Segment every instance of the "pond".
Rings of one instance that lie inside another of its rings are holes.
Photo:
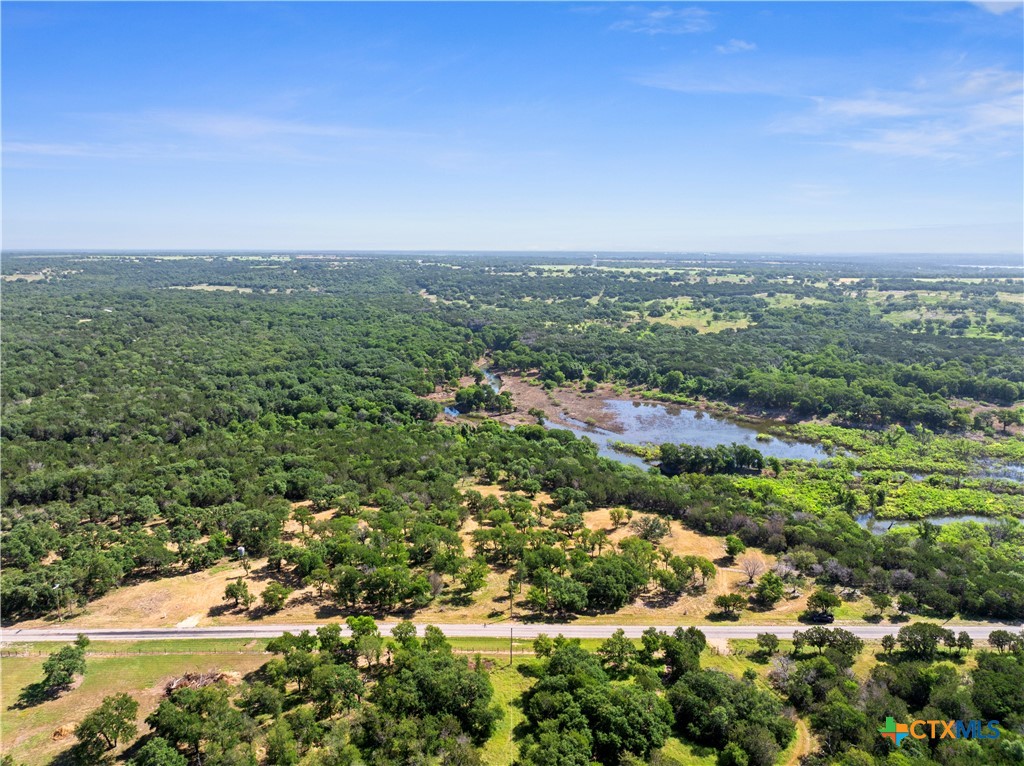
[[[615,431],[594,426],[563,416],[570,426],[548,423],[547,427],[571,430],[578,435],[588,437],[597,444],[600,455],[645,469],[647,465],[641,458],[614,450],[610,445],[617,441],[635,444],[688,444],[703,447],[735,444],[744,444],[760,451],[764,456],[782,459],[817,460],[830,458],[828,452],[820,445],[784,440],[764,434],[753,427],[736,423],[698,411],[689,410],[678,406],[625,400],[605,400],[605,406],[613,412],[621,428]]]
[[[943,526],[956,522],[976,522],[984,524],[996,522],[995,518],[983,516],[966,514],[953,516],[940,516],[917,520],[890,520],[876,519],[872,513],[866,513],[856,517],[857,523],[863,528],[877,535],[885,534],[889,529],[905,527],[914,527],[921,521],[926,521],[932,525]]]

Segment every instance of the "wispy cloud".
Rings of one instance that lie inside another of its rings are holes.
[[[212,161],[235,161],[255,158],[306,162],[341,158],[350,150],[366,151],[385,146],[408,145],[411,139],[425,138],[424,134],[357,126],[288,119],[243,112],[214,112],[179,110],[149,110],[137,113],[77,115],[100,127],[93,140],[69,142],[8,139],[3,146],[6,155],[23,157],[143,160],[163,160],[182,159]]]
[[[397,135],[397,131],[363,127],[351,124],[313,122],[297,119],[284,119],[243,112],[230,112],[175,110],[152,110],[134,115],[104,115],[100,117],[115,121],[124,126],[141,130],[161,130],[204,138],[231,140],[259,140],[271,138],[302,137],[345,139],[362,139]]]
[[[1024,8],[1024,3],[1020,2],[990,2],[978,1],[973,4],[995,15],[1003,15]]]
[[[907,77],[905,82],[886,88],[859,87],[849,75],[846,82],[829,81],[835,67],[818,66],[809,61],[763,61],[755,68],[741,58],[721,58],[721,65],[683,66],[645,73],[633,78],[640,85],[688,94],[755,95],[776,97],[780,110],[790,108],[767,122],[772,133],[791,133],[865,153],[971,161],[985,157],[1019,154],[1024,136],[1024,73],[997,66],[968,68],[960,62],[945,69]]]
[[[17,140],[6,140],[3,144],[4,155],[8,158],[48,158],[122,160],[200,160],[207,161],[249,159],[255,154],[242,147],[234,147],[229,151],[196,145],[150,141],[119,142],[115,141],[81,141],[73,142]],[[273,152],[264,152],[265,156],[273,156]]]
[[[883,117],[904,117],[919,113],[918,109],[902,101],[890,100],[870,93],[858,98],[817,99],[820,112],[851,119]]]
[[[627,17],[610,25],[612,30],[655,35],[665,34],[674,35],[691,34],[707,32],[714,28],[711,12],[703,8],[693,7],[682,8],[670,6],[655,7],[631,7],[627,9]]]
[[[977,157],[1019,153],[1024,125],[1024,76],[998,67],[963,71],[952,71],[929,77],[920,77],[903,90],[871,91],[849,97],[815,97],[812,110],[777,120],[772,126],[775,131],[805,134],[858,151],[895,156],[971,160]]]
[[[716,53],[725,55],[746,52],[751,52],[757,50],[757,45],[753,43],[739,39],[730,39],[727,44],[715,46]]]

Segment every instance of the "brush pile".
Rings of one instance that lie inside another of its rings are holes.
[[[189,672],[180,677],[173,679],[166,684],[165,688],[165,692],[168,696],[177,690],[185,688],[198,689],[223,681],[231,681],[232,679],[225,673],[217,671],[210,671],[205,673]]]

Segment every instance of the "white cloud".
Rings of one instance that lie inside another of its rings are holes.
[[[610,28],[616,31],[623,31],[653,35],[666,34],[676,35],[702,33],[713,29],[714,25],[711,19],[712,13],[702,8],[692,7],[682,8],[666,6],[656,8],[644,7],[632,7],[627,10],[629,17],[612,24]]]
[[[1020,2],[989,2],[979,1],[972,4],[996,15],[1003,15],[1024,7],[1024,3]]]
[[[810,96],[813,108],[776,119],[769,127],[775,132],[801,134],[861,152],[894,156],[966,161],[1019,154],[1024,133],[1024,74],[1000,68],[985,68],[972,70],[950,70],[914,79],[910,85],[900,90],[869,90],[855,95],[830,97]]]
[[[861,98],[826,100],[819,100],[820,108],[827,113],[845,116],[851,118],[902,117],[917,114],[918,110],[906,103],[896,100],[888,100],[871,95]]]
[[[751,52],[757,49],[757,45],[753,43],[739,39],[730,39],[726,45],[719,45],[715,47],[716,52],[723,55],[745,52]]]
[[[162,161],[167,160],[236,161],[257,158],[305,163],[341,159],[354,153],[408,151],[410,147],[432,137],[427,134],[280,118],[244,112],[214,112],[179,110],[151,110],[139,113],[129,113],[77,115],[100,125],[101,129],[94,139],[74,142],[28,140],[11,136],[3,145],[4,153],[12,157],[147,160]]]
[[[400,135],[395,131],[387,131],[344,124],[318,123],[267,117],[256,114],[244,113],[193,111],[183,110],[154,110],[137,115],[111,115],[107,116],[125,125],[150,130],[161,129],[203,138],[234,140],[256,140],[287,137],[314,137],[341,139],[351,139]]]

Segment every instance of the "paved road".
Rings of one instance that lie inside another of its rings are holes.
[[[303,630],[315,631],[319,624],[277,625],[248,625],[213,627],[123,629],[88,628],[0,629],[0,643],[12,643],[74,640],[78,633],[83,633],[93,640],[122,641],[142,641],[146,640],[238,638],[268,639],[279,636],[286,631],[297,633]],[[510,632],[517,638],[532,639],[542,632],[552,636],[560,634],[572,638],[606,638],[621,627],[630,638],[638,638],[647,626],[621,625],[514,623],[484,624],[436,624],[448,637],[509,638]],[[698,625],[708,639],[730,639],[753,638],[759,633],[770,632],[783,639],[791,638],[794,630],[804,630],[809,626],[797,625]],[[837,625],[864,639],[875,640],[897,632],[899,626],[869,625]],[[1002,628],[1017,631],[1011,626],[954,626],[953,630],[967,632],[975,641],[986,640],[991,631]],[[396,622],[382,622],[377,624],[383,634],[389,634]],[[655,626],[667,632],[676,626]],[[416,624],[422,634],[423,624]]]

